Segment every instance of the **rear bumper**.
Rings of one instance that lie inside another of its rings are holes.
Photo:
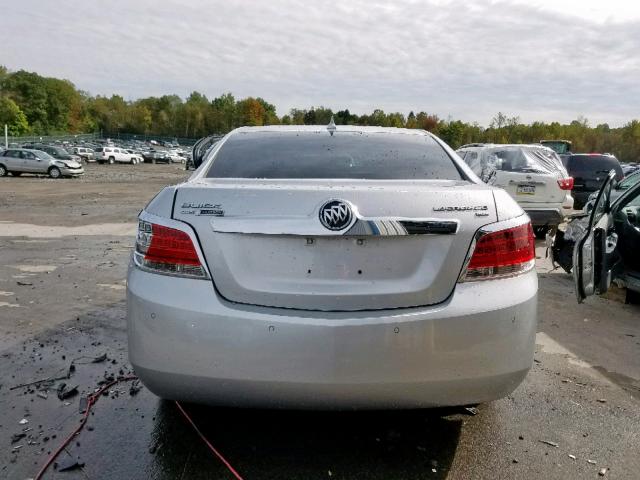
[[[148,388],[161,397],[219,405],[256,406],[295,408],[410,408],[481,403],[506,396],[520,384],[532,364],[536,329],[537,277],[533,271],[516,278],[459,284],[447,302],[433,307],[367,312],[332,313],[239,306],[220,300],[210,282],[157,275],[130,268],[127,291],[129,355],[136,372]]]
[[[556,226],[563,222],[566,217],[573,212],[574,204],[574,199],[570,192],[566,192],[562,203],[556,202],[539,202],[531,203],[519,202],[519,204],[525,211],[531,219],[533,226]]]

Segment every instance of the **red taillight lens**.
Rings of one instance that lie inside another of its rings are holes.
[[[163,263],[187,265],[201,265],[194,246],[188,234],[179,230],[155,224],[152,224],[152,232],[150,244],[144,256],[145,260],[159,263]]]
[[[572,190],[574,186],[574,178],[572,177],[567,177],[569,178],[558,179],[558,184],[561,190]]]
[[[134,259],[136,264],[143,269],[160,273],[202,278],[206,278],[207,274],[200,260],[194,244],[189,234],[184,231],[140,220],[139,225]]]
[[[463,281],[468,281],[490,279],[516,275],[528,271],[533,268],[535,261],[535,242],[531,223],[521,225],[502,230],[482,234],[477,241],[466,270],[462,278]]]

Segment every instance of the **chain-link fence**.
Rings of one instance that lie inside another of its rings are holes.
[[[72,134],[50,135],[39,135],[17,136],[8,136],[8,141],[9,145],[13,144],[36,143],[44,143],[61,142],[65,141],[73,143],[80,142],[90,142],[102,138],[100,133],[91,133],[87,134]],[[4,146],[4,136],[2,139],[2,146]]]

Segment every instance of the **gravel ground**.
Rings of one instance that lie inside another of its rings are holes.
[[[606,478],[637,479],[640,463],[640,307],[622,304],[623,294],[615,290],[605,298],[592,298],[580,306],[576,303],[570,276],[550,269],[542,246],[538,248],[540,281],[538,342],[534,366],[524,383],[508,398],[478,407],[477,415],[462,409],[391,412],[332,413],[215,409],[190,405],[186,407],[206,435],[246,479],[427,479],[598,478],[602,468]],[[25,176],[0,179],[0,440],[0,478],[23,479],[33,477],[49,454],[80,420],[79,400],[106,378],[130,373],[126,347],[124,283],[137,213],[161,187],[187,177],[182,165],[88,165],[84,178],[61,180]],[[98,401],[84,431],[65,449],[57,467],[76,459],[85,465],[69,473],[50,470],[44,478],[79,479],[153,478],[158,479],[232,478],[184,422],[172,403],[161,401],[143,388],[132,396],[128,382],[115,386]],[[69,378],[36,387],[11,388],[35,380],[66,375],[73,361],[75,368]],[[64,401],[57,398],[55,388],[61,383],[78,387],[79,393]],[[12,443],[12,434],[26,434]]]

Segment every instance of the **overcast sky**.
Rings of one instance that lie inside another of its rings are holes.
[[[19,0],[0,10],[0,62],[12,70],[23,69],[71,80],[77,87],[93,94],[110,95],[115,92],[128,99],[173,93],[185,96],[195,89],[212,98],[230,90],[236,97],[259,96],[276,105],[279,115],[294,107],[325,106],[364,114],[375,108],[406,113],[420,110],[486,125],[497,111],[520,116],[523,121],[546,120],[569,121],[582,114],[595,124],[607,121],[612,126],[640,117],[640,2],[609,0],[529,0],[460,2],[452,1],[391,1],[351,0],[312,1],[275,0],[248,2],[201,0],[114,0],[102,2],[82,0]]]

